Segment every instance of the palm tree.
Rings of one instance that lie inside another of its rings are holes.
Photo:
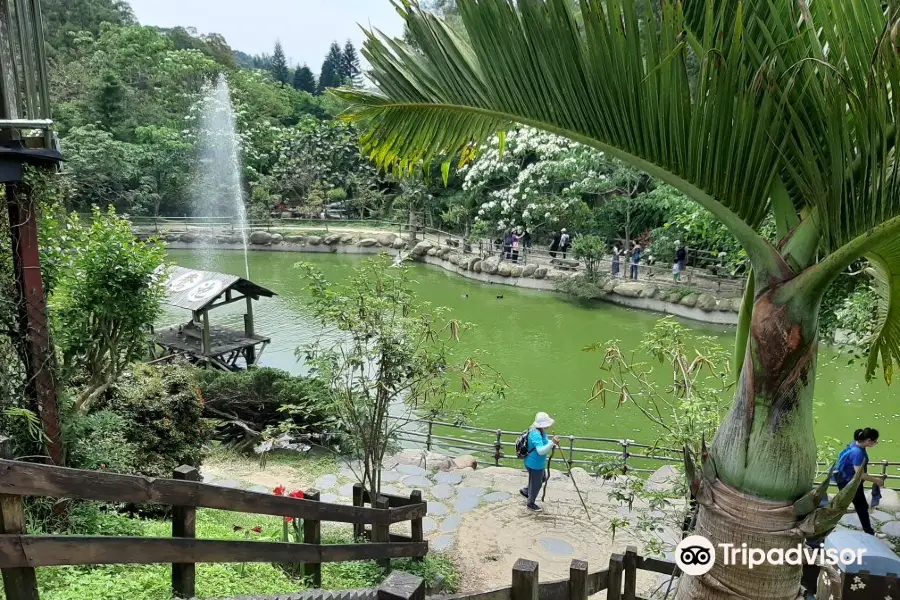
[[[409,44],[370,31],[364,50],[379,91],[342,90],[337,93],[352,105],[348,117],[364,125],[363,147],[381,167],[404,172],[457,152],[468,157],[487,136],[524,123],[595,147],[676,187],[724,223],[747,250],[753,269],[740,318],[735,360],[739,375],[733,405],[697,469],[687,460],[691,488],[700,503],[697,532],[714,542],[764,548],[793,548],[806,536],[831,530],[856,486],[848,486],[830,508],[816,509],[823,488],[809,489],[816,472],[813,407],[820,301],[829,284],[853,262],[865,256],[875,268],[882,301],[866,373],[870,377],[880,365],[888,382],[900,351],[900,162],[894,162],[898,111],[892,89],[899,85],[897,1],[864,0],[696,0],[641,2],[634,0],[581,0],[577,18],[569,0],[459,0],[464,37],[412,0],[397,0],[397,9],[405,19]],[[678,599],[795,598],[799,584],[799,567],[726,568],[720,563],[707,575],[682,581]],[[756,231],[770,212],[777,222],[777,239],[771,242]],[[687,62],[699,57],[699,74],[692,78]]]

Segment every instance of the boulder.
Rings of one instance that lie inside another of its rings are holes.
[[[520,265],[514,265],[511,270],[511,276],[514,277],[518,278],[523,276],[524,268]]]
[[[546,267],[538,267],[535,271],[533,275],[534,279],[543,279],[547,276],[548,270]]]
[[[637,282],[624,282],[617,284],[613,290],[615,294],[626,297],[639,298],[644,289],[644,284]]]
[[[603,291],[607,293],[612,293],[615,288],[620,282],[615,279],[611,279],[606,281],[603,285]]]
[[[272,235],[265,231],[255,231],[250,234],[249,239],[249,243],[256,245],[266,245],[270,244],[272,239]]]
[[[340,234],[332,234],[327,236],[323,239],[323,243],[327,245],[333,245],[338,244],[342,236]]]
[[[276,234],[272,234],[271,243],[274,244],[281,244],[284,239],[283,235],[282,234],[274,233]]]
[[[482,267],[483,261],[479,260],[474,263],[471,270],[477,273],[481,273],[482,271]]]
[[[344,244],[349,244],[353,243],[355,239],[353,235],[349,234],[346,234],[341,237],[341,243]]]
[[[488,274],[492,275],[497,273],[500,261],[500,258],[496,257],[492,257],[482,261],[482,272]]]
[[[315,236],[309,236],[307,242],[310,245],[317,246],[315,245],[320,245],[322,242],[322,238],[321,236],[317,236],[313,235]]]
[[[301,245],[305,245],[307,241],[306,236],[287,236],[284,238],[284,242],[294,244]]]
[[[388,247],[392,245],[397,238],[396,234],[389,232],[384,232],[376,236],[377,241],[381,246]]]
[[[717,310],[717,303],[716,298],[710,294],[704,293],[698,296],[696,303],[696,307],[707,312]]]
[[[453,249],[453,248],[449,246],[444,246],[446,247],[441,248],[439,252],[439,255],[443,258],[447,258]]]
[[[578,260],[570,259],[562,259],[556,258],[550,260],[551,264],[556,266],[561,269],[565,270],[569,270],[576,269],[580,264]]]
[[[193,243],[197,241],[198,237],[195,233],[187,232],[182,234],[178,237],[178,241],[186,243]]]
[[[734,312],[739,313],[743,304],[743,298],[733,298],[731,301],[731,310]]]
[[[697,294],[692,293],[685,296],[680,300],[680,304],[687,307],[695,307],[697,303],[698,298]]]
[[[660,291],[658,286],[652,283],[646,285],[641,293],[641,298],[654,298]]]
[[[470,455],[465,455],[453,459],[454,466],[454,470],[459,469],[465,469],[467,468],[476,469],[478,463],[475,457]]]
[[[477,263],[481,261],[476,257],[471,257],[466,260],[466,269],[474,272],[474,268]]]
[[[430,250],[433,248],[433,244],[426,240],[417,243],[413,249],[411,253],[415,256],[422,256],[426,254]]]
[[[665,301],[669,303],[678,303],[681,299],[681,295],[677,292],[671,292],[666,296]]]
[[[426,255],[429,256],[436,256],[438,253],[439,249],[433,247],[428,250],[427,249]]]
[[[462,256],[458,254],[454,253],[449,256],[449,262],[454,265],[458,265]]]
[[[503,277],[507,277],[511,276],[512,272],[511,266],[508,262],[503,262],[498,265],[497,274]]]
[[[533,264],[526,264],[523,269],[522,276],[525,277],[532,277],[537,269],[537,265]]]
[[[283,219],[290,219],[293,217],[292,213],[288,212],[283,212],[280,214],[280,218]]]
[[[677,468],[672,465],[663,465],[648,478],[646,485],[647,490],[653,492],[669,492],[673,490],[684,480],[684,476]]]
[[[367,238],[365,239],[361,239],[357,244],[358,246],[363,247],[372,247],[377,245],[377,239]]]
[[[398,237],[399,238],[395,239],[392,245],[392,248],[397,249],[401,249],[406,248],[407,244],[403,239]]]

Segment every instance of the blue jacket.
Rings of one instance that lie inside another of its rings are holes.
[[[525,459],[525,465],[527,469],[534,470],[545,470],[547,465],[547,457],[553,449],[553,444],[549,439],[545,432],[533,428],[528,435],[528,454]]]

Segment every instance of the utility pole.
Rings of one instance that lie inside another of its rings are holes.
[[[64,465],[64,453],[61,438],[56,373],[56,357],[49,331],[46,296],[41,271],[38,240],[38,206],[24,177],[27,166],[55,170],[62,158],[53,133],[40,0],[0,0],[0,183],[4,184],[9,217],[18,308],[20,341],[17,345],[26,371],[26,393],[40,417],[52,463]]]

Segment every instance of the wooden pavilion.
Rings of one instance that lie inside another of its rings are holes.
[[[214,272],[196,270],[176,266],[167,268],[165,287],[167,294],[166,303],[172,306],[191,311],[192,317],[189,322],[164,328],[154,333],[154,361],[161,361],[183,355],[191,362],[222,370],[231,371],[240,369],[242,359],[245,366],[255,365],[271,338],[256,335],[252,302],[263,297],[273,297],[275,293],[242,277]],[[211,325],[209,313],[214,309],[241,301],[246,303],[243,332],[221,326]]]

